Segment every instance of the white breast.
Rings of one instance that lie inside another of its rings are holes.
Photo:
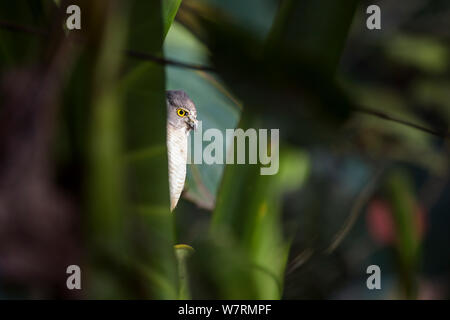
[[[170,207],[171,211],[175,208],[183,190],[185,181],[186,173],[187,154],[188,142],[186,128],[176,129],[168,123],[167,128],[167,137],[168,159],[169,182],[170,200]]]

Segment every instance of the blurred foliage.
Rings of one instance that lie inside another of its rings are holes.
[[[295,0],[246,0],[76,1],[82,12],[82,30],[71,31],[63,29],[68,1],[0,1],[0,297],[47,297],[187,299],[374,298],[448,298],[450,271],[449,241],[449,182],[450,154],[448,135],[450,112],[448,0],[413,0],[410,4],[376,1],[382,8],[382,31],[367,31],[365,8],[374,1]],[[165,91],[169,89],[184,89],[195,102],[204,131],[210,128],[280,128],[280,170],[275,176],[261,176],[260,165],[189,164],[185,193],[174,214],[169,213],[166,143]],[[82,265],[84,290],[79,294],[65,289],[65,265]],[[382,291],[370,293],[365,286],[366,267],[372,263],[382,266]],[[432,134],[414,126],[429,128]]]
[[[391,40],[386,49],[388,58],[394,59],[402,64],[413,66],[422,71],[432,73],[444,73],[448,68],[448,56],[450,54],[444,44],[434,39],[425,37],[423,38],[405,35],[399,35]],[[409,50],[410,48],[414,48],[414,50]]]

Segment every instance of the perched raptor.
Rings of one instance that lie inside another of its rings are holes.
[[[188,144],[188,138],[189,132],[197,127],[197,112],[194,103],[184,91],[175,90],[173,91],[167,91],[166,95],[167,111],[167,138],[168,160],[169,181],[170,201],[170,207],[171,211],[175,208],[182,192],[184,187],[186,172]]]

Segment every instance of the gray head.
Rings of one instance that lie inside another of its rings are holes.
[[[196,129],[197,125],[197,113],[195,105],[193,102],[185,92],[181,90],[170,90],[166,92],[167,114],[167,120],[169,124],[176,128],[186,128],[186,132],[192,129]]]

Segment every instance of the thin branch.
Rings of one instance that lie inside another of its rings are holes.
[[[312,257],[315,251],[315,250],[311,248],[308,248],[304,250],[293,259],[289,264],[287,268],[286,275],[290,274],[303,265]]]
[[[325,251],[325,253],[330,254],[338,247],[352,228],[356,222],[364,206],[367,202],[372,194],[379,179],[381,175],[384,170],[384,167],[380,167],[376,172],[370,180],[361,191],[358,196],[351,209],[350,213],[348,217],[339,231],[335,235],[331,243]]]
[[[208,72],[216,72],[214,68],[207,66],[196,64],[192,64],[164,58],[160,57],[147,53],[130,50],[126,50],[125,53],[128,57],[135,58],[141,60],[147,61],[151,61],[159,64],[185,68],[190,69]]]
[[[367,184],[358,195],[357,198],[352,207],[349,215],[340,229],[334,236],[332,241],[328,247],[323,252],[326,254],[331,254],[343,241],[356,222],[364,205],[367,203],[385,167],[380,167]],[[314,248],[307,248],[295,257],[288,265],[286,274],[290,274],[310,260],[315,252]]]
[[[148,53],[130,50],[125,50],[126,55],[131,58],[135,58],[141,60],[154,62],[163,65],[167,65],[189,69],[202,71],[209,72],[215,72],[214,68],[207,66],[196,64],[192,64],[178,61],[161,57]],[[44,30],[33,27],[21,25],[16,24],[8,21],[0,20],[0,29],[2,29],[14,32],[19,32],[28,34],[32,34],[37,36],[44,37],[49,34]]]
[[[37,35],[43,37],[47,35],[47,32],[36,28],[22,25],[19,25],[9,21],[1,20],[0,21],[0,29],[2,29],[14,32],[20,32],[24,33]]]
[[[414,128],[419,130],[433,135],[439,137],[446,139],[450,138],[450,132],[443,130],[438,130],[432,129],[418,125],[408,121],[400,119],[379,111],[367,108],[360,107],[353,109],[357,112],[366,114],[370,115],[390,121],[394,122],[410,127]]]
[[[197,75],[198,74],[209,82],[218,90],[235,104],[239,109],[241,111],[243,110],[243,106],[242,103],[233,96],[217,79],[208,73],[200,71],[197,71]]]

